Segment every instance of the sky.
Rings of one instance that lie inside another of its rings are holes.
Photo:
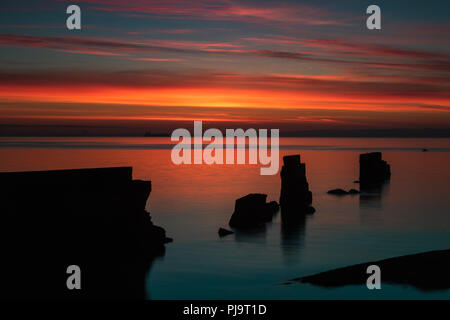
[[[76,2],[63,0],[19,1],[3,0],[0,5],[0,135],[95,134],[141,135],[145,132],[168,133],[179,127],[192,127],[193,120],[203,120],[206,127],[231,128],[279,128],[281,134],[289,132],[340,130],[379,130],[450,129],[450,1],[291,1],[203,0],[193,1],[171,0],[165,1],[81,0]],[[68,30],[66,26],[66,7],[76,3],[81,9],[82,30]],[[375,3],[381,8],[381,30],[368,30],[366,26],[366,8]]]

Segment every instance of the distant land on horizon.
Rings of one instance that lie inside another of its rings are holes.
[[[170,137],[172,130],[167,130],[166,132],[146,130],[139,128],[113,127],[66,126],[20,126],[0,125],[0,137]],[[280,137],[359,137],[398,138],[450,138],[450,128],[436,128],[408,129],[353,129],[349,130],[341,129],[334,129],[293,131],[280,129]],[[234,127],[230,126],[236,129],[240,128],[249,129],[245,127],[239,126]],[[186,128],[192,132],[192,128],[188,126]],[[225,130],[221,129],[222,133],[225,135]]]

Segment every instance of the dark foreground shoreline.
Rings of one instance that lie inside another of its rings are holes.
[[[151,181],[133,180],[131,167],[117,167],[113,168],[102,168],[0,173],[0,249],[2,256],[0,271],[2,278],[0,293],[0,298],[9,299],[147,299],[145,281],[154,259],[164,255],[165,245],[170,239],[166,238],[164,229],[152,223],[150,213],[146,211],[146,204],[152,188]],[[75,289],[68,286],[67,282],[70,276],[69,266],[76,266],[80,271],[80,286]]]
[[[378,261],[364,263],[336,269],[309,276],[292,279],[290,282],[296,282],[307,283],[323,287],[331,288],[349,285],[365,285],[367,280],[370,275],[366,273],[367,267],[371,265],[376,265],[380,267],[381,271],[381,279],[382,283],[411,286],[422,291],[446,290],[450,288],[450,249],[445,250],[433,251],[391,258]]]

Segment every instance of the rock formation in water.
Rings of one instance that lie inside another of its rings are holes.
[[[333,189],[326,192],[329,194],[341,196],[342,195],[346,195],[350,194],[346,191],[342,189]]]
[[[338,188],[339,189],[333,189],[328,191],[327,193],[333,195],[339,196],[350,195],[355,195],[360,193],[359,191],[355,189],[351,189],[348,191],[346,191],[342,189]]]
[[[390,166],[386,161],[382,160],[382,152],[375,152],[369,153],[361,154],[359,159],[360,169],[360,175],[359,179],[361,188],[366,188],[380,185],[384,182],[390,179],[391,174]]]
[[[283,219],[296,218],[298,215],[314,213],[315,209],[311,207],[312,201],[312,195],[306,177],[306,173],[305,164],[300,162],[300,155],[283,156],[283,166],[281,172],[281,187],[280,202],[282,217]]]
[[[0,296],[11,298],[70,299],[145,299],[145,276],[154,258],[163,254],[165,249],[164,244],[171,240],[166,238],[164,229],[153,224],[149,213],[145,211],[146,202],[151,190],[151,181],[132,180],[132,168],[128,167],[6,173],[0,173],[0,210],[2,219],[0,234],[2,261],[0,265],[0,272],[5,276],[0,291]],[[69,290],[66,285],[68,275],[67,268],[72,265],[78,265],[81,271],[81,290]]]
[[[236,200],[235,205],[235,209],[229,222],[230,227],[237,228],[249,228],[256,227],[271,221],[273,217],[279,209],[278,204],[274,201],[268,203],[266,202],[267,194],[249,194]]]
[[[385,283],[403,285],[408,285],[424,291],[441,290],[448,290],[450,287],[450,278],[447,273],[450,268],[450,250],[440,250],[391,258],[379,261],[365,263],[332,270],[309,276],[294,279],[290,281],[298,281],[324,287],[337,287],[351,285],[365,285],[368,277],[367,268],[371,265],[377,265],[381,270],[381,281]]]
[[[224,237],[228,235],[234,234],[234,232],[223,228],[219,228],[218,232],[219,236],[220,237]]]

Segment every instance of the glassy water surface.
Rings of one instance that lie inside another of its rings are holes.
[[[450,290],[426,293],[407,287],[384,285],[381,291],[369,291],[365,287],[351,286],[335,289],[326,289],[303,284],[282,284],[290,279],[348,265],[418,252],[450,248],[450,139],[303,138],[282,138],[280,155],[299,153],[306,164],[307,176],[313,195],[313,205],[317,212],[303,223],[288,230],[282,229],[279,215],[263,229],[250,233],[239,233],[220,239],[217,234],[218,227],[228,228],[228,221],[234,209],[234,200],[249,193],[267,193],[269,200],[278,200],[280,189],[280,175],[264,176],[259,175],[259,165],[173,165],[170,158],[172,144],[168,138],[0,138],[0,171],[17,171],[118,166],[133,166],[133,178],[152,180],[153,189],[147,205],[155,224],[164,227],[174,242],[167,245],[166,255],[154,263],[147,280],[148,296],[154,299],[266,299],[353,298],[450,298]],[[359,188],[352,182],[358,178],[358,156],[363,151],[383,151],[383,158],[391,164],[392,178],[379,194],[373,194],[339,197],[328,195],[327,190],[335,188]],[[421,152],[424,147],[430,152]]]

